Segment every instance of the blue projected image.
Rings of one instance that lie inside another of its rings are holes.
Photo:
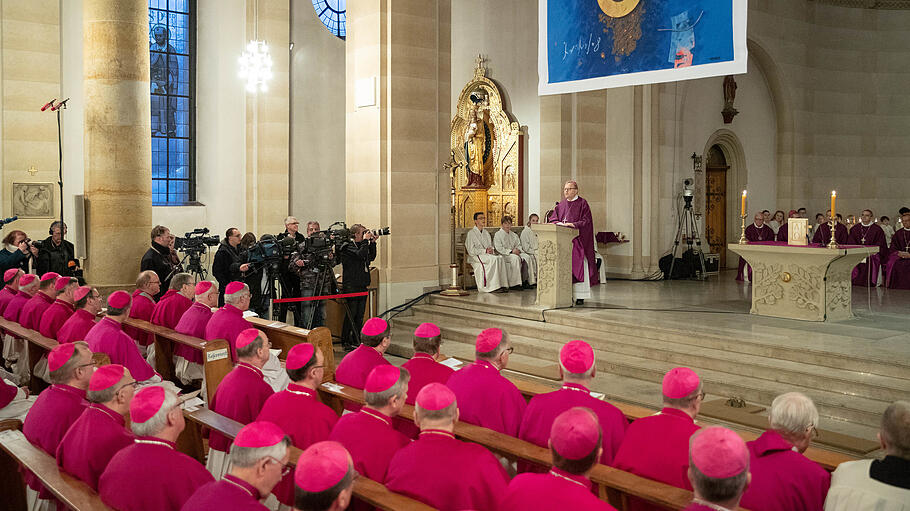
[[[192,134],[190,119],[191,71],[190,67],[191,43],[191,29],[190,18],[191,0],[149,0],[149,29],[152,159],[152,194],[153,204],[183,204],[193,199],[191,173],[190,138]]]
[[[314,8],[318,17],[327,29],[333,34],[342,39],[346,39],[346,28],[345,24],[346,16],[346,0],[312,0]]]

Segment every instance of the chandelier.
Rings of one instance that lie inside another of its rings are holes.
[[[265,41],[251,40],[247,45],[245,50],[238,59],[239,67],[239,77],[246,80],[246,88],[247,92],[252,93],[263,92],[267,91],[267,82],[273,77],[272,67],[273,63],[270,55],[268,46]]]

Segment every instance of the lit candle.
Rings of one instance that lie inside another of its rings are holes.
[[[741,207],[741,216],[744,217],[746,216],[746,203],[747,191],[743,190],[742,194]]]
[[[835,219],[836,217],[835,205],[836,199],[836,191],[832,189],[831,196],[831,219]]]

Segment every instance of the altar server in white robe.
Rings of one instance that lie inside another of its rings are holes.
[[[521,232],[519,237],[520,237],[522,251],[526,253],[535,256],[535,262],[538,250],[538,238],[536,232],[533,231],[532,226],[538,224],[539,224],[539,216],[532,213],[529,217],[527,226]]]
[[[520,259],[511,264],[502,257],[496,254],[490,234],[484,230],[486,223],[486,218],[484,212],[475,212],[474,217],[475,227],[468,231],[465,240],[465,248],[468,255],[468,262],[472,265],[478,290],[482,292],[492,292],[501,288],[506,291],[513,286],[519,286],[521,282],[520,265]]]
[[[494,247],[499,254],[510,262],[516,258],[519,258],[522,286],[523,288],[528,289],[536,282],[537,266],[535,257],[523,251],[519,235],[511,231],[513,219],[509,216],[504,216],[501,221],[501,229],[497,231],[493,238]]]

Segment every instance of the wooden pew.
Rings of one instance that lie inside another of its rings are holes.
[[[25,510],[27,503],[24,481],[19,470],[19,464],[15,459],[0,450],[0,474],[4,474],[0,479],[0,493],[3,503],[5,509],[18,510]],[[17,419],[8,419],[0,421],[0,436],[3,431],[11,430],[16,431],[21,430],[22,422]]]
[[[69,509],[80,511],[108,511],[112,509],[103,503],[97,493],[81,481],[59,470],[53,457],[34,446],[18,431],[7,431],[0,433],[0,447],[6,454],[0,464],[3,469],[4,478],[3,487],[6,488],[7,480],[17,480],[21,491],[21,502],[19,495],[4,492],[2,499],[7,509],[25,509],[25,486],[18,469],[19,463],[37,475],[43,485],[61,502]]]
[[[601,498],[608,501],[619,510],[626,509],[626,499],[630,496],[638,497],[673,510],[683,509],[692,501],[692,492],[651,480],[614,468],[598,464],[590,475],[591,481],[599,487]],[[550,466],[552,462],[549,450],[519,439],[485,428],[460,422],[455,425],[454,433],[458,438],[480,444],[494,452],[511,460],[521,459],[542,466]],[[346,387],[337,392],[320,385],[319,391],[324,400],[342,399],[360,404],[364,403],[362,390]],[[405,405],[400,414],[402,418],[414,420],[414,409],[412,405]]]
[[[361,476],[354,483],[354,495],[359,499],[379,509],[386,511],[432,511],[433,508],[411,498],[391,492],[382,484]],[[213,429],[231,438],[235,437],[243,425],[208,409],[201,408],[194,411],[184,411],[184,416],[198,426]],[[289,466],[295,466],[302,452],[299,448],[291,446],[290,452]]]
[[[817,463],[830,472],[834,470],[840,463],[858,460],[858,457],[820,447],[816,444],[805,451],[804,455]],[[538,394],[556,391],[560,386],[546,384],[519,378],[511,377],[510,380],[515,384],[526,399],[530,399]],[[630,422],[636,419],[653,415],[659,410],[617,401],[609,401],[622,412]],[[760,433],[730,427],[746,441],[752,441],[759,437]]]
[[[274,348],[279,348],[283,351],[279,356],[282,360],[286,358],[289,350],[295,345],[306,342],[320,348],[325,358],[325,374],[328,380],[334,380],[334,374],[335,362],[331,331],[325,327],[319,327],[309,330],[278,322],[256,317],[246,318],[251,323],[257,328],[265,332]],[[271,326],[279,323],[281,326]]]

